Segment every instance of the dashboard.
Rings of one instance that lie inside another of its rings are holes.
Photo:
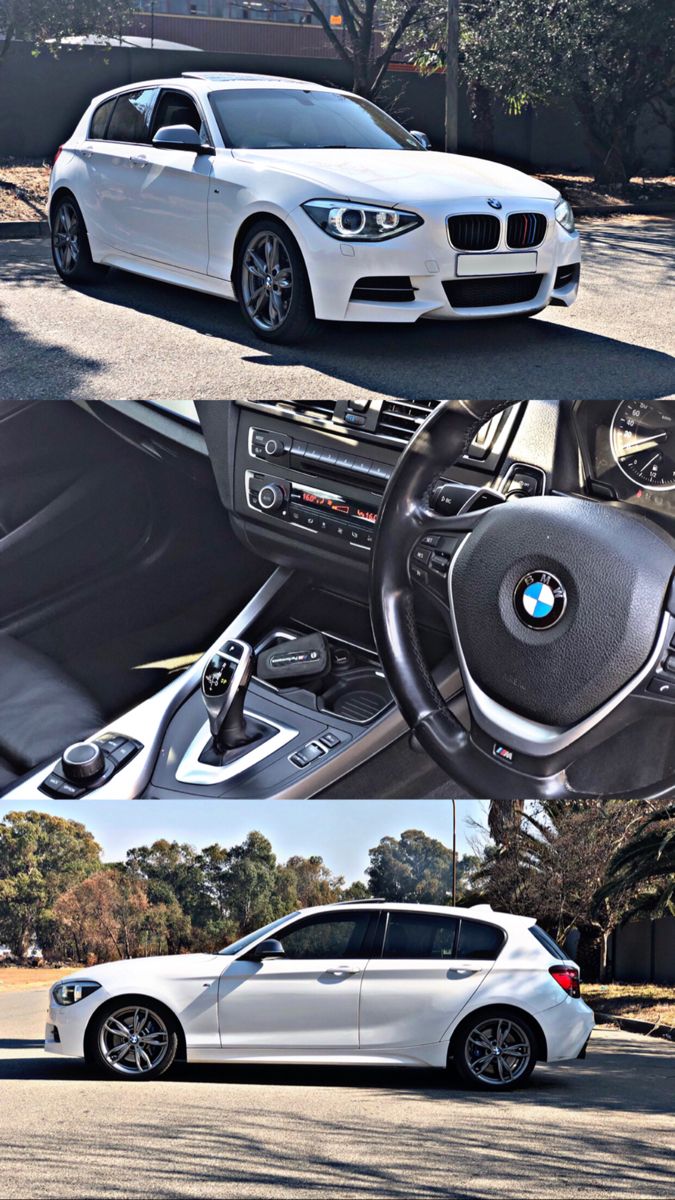
[[[675,399],[650,401],[589,401],[575,407],[574,420],[587,491],[601,499],[616,500],[643,508],[649,514],[667,524],[675,520]]]

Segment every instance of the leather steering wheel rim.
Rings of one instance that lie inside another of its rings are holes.
[[[511,401],[494,402],[453,400],[445,402],[430,415],[401,455],[385,494],[373,552],[370,595],[373,631],[384,672],[405,720],[423,749],[448,776],[458,781],[471,795],[487,798],[522,799],[574,798],[579,795],[568,782],[565,771],[550,775],[529,775],[505,767],[479,749],[441,695],[426,662],[417,628],[413,588],[408,567],[410,556],[434,516],[438,526],[443,522],[431,509],[431,491],[438,476],[461,458],[484,423],[511,405]],[[675,774],[664,781],[630,793],[626,798],[664,799],[675,793]],[[469,513],[452,519],[452,532],[472,532],[477,517]]]

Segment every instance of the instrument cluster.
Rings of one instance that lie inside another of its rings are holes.
[[[598,497],[623,501],[645,508],[653,515],[675,520],[675,399],[658,400],[612,401],[580,401],[575,408],[574,416],[586,481],[587,490]]]

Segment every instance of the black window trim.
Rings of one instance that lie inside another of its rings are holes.
[[[153,109],[152,117],[149,129],[154,130],[154,124],[162,94],[169,93],[178,94],[185,97],[191,101],[195,106],[207,131],[208,137],[208,145],[215,146],[210,125],[206,116],[203,105],[197,97],[180,86],[171,87],[161,85]]]
[[[485,959],[480,961],[496,962],[503,952],[508,940],[508,934],[501,926],[477,917],[459,917],[455,914],[447,914],[457,920],[457,929],[454,942],[452,959],[441,959],[437,961],[460,961],[458,954],[463,924],[482,924],[498,931],[502,937],[502,943],[494,959]],[[400,913],[412,915],[416,915],[414,909],[389,909],[380,911],[380,919],[378,923],[376,943],[374,947],[372,957],[384,959],[384,948],[388,931],[390,917]],[[422,915],[443,919],[443,913],[430,913],[422,910]],[[425,961],[436,961],[430,958]]]
[[[107,97],[97,107],[92,114],[89,123],[89,131],[87,140],[102,141],[108,141],[107,134],[113,116],[117,106],[117,102],[126,95],[140,94],[142,91],[155,89],[156,93],[152,108],[152,113],[149,126],[151,130],[154,114],[161,88],[159,84],[151,84],[147,86],[136,86],[123,89],[119,92]],[[115,101],[111,109],[102,138],[91,137],[91,128],[95,114],[103,105],[111,100]],[[128,145],[151,145],[151,141],[147,142],[120,141],[116,139],[112,144]]]
[[[374,941],[380,914],[368,907],[350,906],[349,915],[366,913],[369,919],[366,928],[362,947],[360,953],[351,957],[368,960],[375,956],[373,952]],[[283,943],[283,938],[296,929],[301,928],[308,924],[318,923],[323,919],[328,920],[338,915],[335,911],[331,912],[327,911],[322,913],[306,913],[279,929],[278,940]],[[347,916],[347,911],[343,909],[340,914]],[[296,961],[307,961],[300,959]]]

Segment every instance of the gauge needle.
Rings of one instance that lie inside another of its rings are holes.
[[[667,438],[668,434],[664,431],[649,438],[645,438],[631,444],[630,448],[620,455],[622,459],[630,456],[634,453],[639,451],[653,448],[656,442]]]
[[[657,452],[641,469],[640,468],[641,472],[647,471],[652,465],[654,463],[658,461],[660,456]]]

